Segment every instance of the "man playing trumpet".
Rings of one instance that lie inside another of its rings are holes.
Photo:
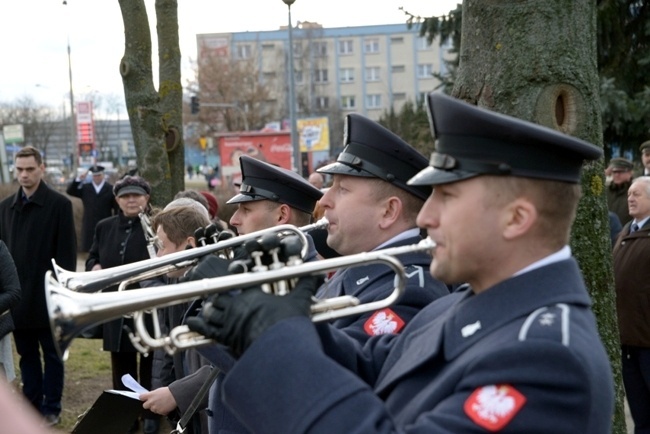
[[[598,333],[583,280],[567,244],[580,193],[580,170],[583,161],[599,159],[603,152],[593,145],[546,128],[472,106],[439,93],[431,93],[428,102],[437,145],[429,166],[411,179],[408,184],[436,186],[418,216],[418,223],[438,245],[429,269],[432,275],[451,285],[465,281],[469,285],[427,306],[397,335],[372,336],[364,346],[336,328],[322,324],[315,326],[309,318],[314,288],[313,278],[302,278],[288,296],[277,298],[252,287],[236,295],[213,297],[202,318],[195,319],[190,327],[232,348],[240,357],[223,382],[223,401],[252,432],[302,433],[341,432],[529,433],[533,432],[610,433],[613,404],[613,381],[609,363]]]

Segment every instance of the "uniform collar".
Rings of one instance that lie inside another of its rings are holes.
[[[452,308],[444,327],[444,351],[447,360],[451,360],[494,330],[518,318],[526,316],[540,307],[561,302],[589,306],[591,302],[585,288],[575,259],[562,260],[513,277],[494,286],[479,294],[474,294],[469,288],[461,300]]]

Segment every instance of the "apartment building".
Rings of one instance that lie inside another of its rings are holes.
[[[376,120],[391,107],[398,111],[407,100],[416,101],[440,84],[432,73],[444,73],[443,52],[436,41],[430,45],[418,35],[417,25],[409,29],[406,24],[398,24],[333,28],[324,28],[316,23],[304,22],[292,29],[297,113],[299,117],[322,115],[341,118],[348,112],[358,112]],[[276,31],[252,31],[248,32],[197,34],[199,85],[202,89],[206,82],[202,80],[201,67],[208,64],[213,56],[235,62],[245,61],[254,63],[257,82],[266,84],[269,90],[264,103],[270,111],[272,107],[280,118],[288,118],[289,73],[289,33],[286,26]],[[247,105],[245,98],[239,98],[239,102]]]

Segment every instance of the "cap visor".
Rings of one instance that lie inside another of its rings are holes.
[[[449,171],[439,170],[429,166],[418,173],[407,182],[408,185],[420,186],[429,185],[438,185],[456,182],[474,177],[479,175],[478,173],[465,171]]]
[[[376,176],[364,170],[358,169],[348,165],[338,162],[336,162],[317,169],[317,172],[327,174],[338,174],[351,176],[364,177],[370,177],[375,178]]]
[[[233,204],[246,202],[257,201],[267,199],[265,198],[260,196],[256,196],[243,194],[238,194],[226,202],[226,204]]]

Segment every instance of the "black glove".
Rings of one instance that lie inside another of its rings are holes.
[[[228,270],[231,261],[215,256],[217,255],[208,254],[200,258],[199,262],[191,270],[190,269],[180,281],[183,282],[198,280],[208,278],[220,277],[231,274]]]
[[[187,324],[190,329],[229,347],[235,356],[239,358],[252,342],[274,324],[285,319],[297,316],[309,317],[311,313],[312,296],[316,289],[316,277],[309,276],[300,278],[296,285],[287,296],[278,296],[265,293],[258,287],[243,290],[238,295],[224,294],[213,296],[203,308],[202,316],[187,319]]]

